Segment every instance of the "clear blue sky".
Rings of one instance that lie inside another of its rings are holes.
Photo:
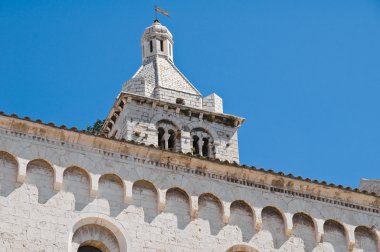
[[[161,22],[171,30],[174,36],[174,59],[177,66],[204,95],[214,92],[223,97],[225,112],[247,118],[239,133],[241,163],[348,186],[357,187],[361,177],[380,179],[380,0],[286,0],[220,1],[156,1],[160,6],[172,15],[171,20],[161,16]],[[62,0],[0,0],[0,110],[61,125],[74,126],[82,129],[96,120],[105,118],[124,82],[130,78],[141,64],[140,39],[144,29],[152,23],[154,0]]]

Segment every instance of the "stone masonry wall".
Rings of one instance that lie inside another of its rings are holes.
[[[154,156],[137,157],[109,152],[105,149],[96,149],[59,140],[49,139],[0,129],[0,251],[75,251],[78,246],[92,240],[100,239],[99,246],[108,246],[113,251],[226,251],[233,246],[244,249],[238,251],[302,251],[311,249],[315,252],[330,251],[379,251],[379,238],[380,214],[358,210],[339,205],[274,192],[204,176],[200,173],[186,173],[176,168],[150,161]],[[191,166],[186,169],[197,169]]]
[[[213,123],[198,117],[186,116],[179,114],[174,110],[165,109],[160,107],[151,108],[153,106],[146,104],[137,104],[133,101],[128,103],[121,113],[116,122],[110,135],[114,135],[116,132],[116,138],[121,139],[132,140],[144,143],[148,145],[152,144],[157,146],[158,140],[157,128],[156,124],[162,120],[167,120],[175,124],[181,133],[182,143],[181,150],[185,153],[191,152],[191,145],[190,132],[192,129],[201,128],[205,129],[213,138],[215,149],[215,158],[232,161],[239,162],[238,143],[237,128],[235,128],[221,124]]]

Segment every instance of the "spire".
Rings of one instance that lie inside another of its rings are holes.
[[[142,54],[143,62],[143,66],[147,62],[152,58],[157,56],[166,58],[172,62],[173,62],[173,39],[172,35],[168,29],[160,23],[158,19],[155,19],[153,23],[150,27],[146,28],[141,40]]]

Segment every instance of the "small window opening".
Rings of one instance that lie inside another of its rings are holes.
[[[199,145],[198,147],[199,137],[197,136],[193,136],[193,154],[195,155],[199,155]]]
[[[164,49],[163,40],[160,40],[160,50],[163,51],[164,51]]]
[[[101,252],[101,250],[95,247],[91,246],[81,246],[80,248],[79,246],[78,252]]]
[[[150,52],[153,52],[153,41],[151,39],[150,44]]]
[[[177,98],[176,100],[176,104],[185,105],[185,103],[184,99],[180,98]]]
[[[165,148],[165,141],[163,137],[165,132],[164,129],[160,127],[159,129],[158,127],[158,147],[163,148]]]
[[[169,150],[173,150],[175,146],[175,134],[173,130],[169,130],[168,132],[170,136],[168,140],[168,148]]]
[[[169,45],[169,55],[172,56],[172,46],[170,42]]]
[[[203,138],[202,154],[202,156],[208,157],[209,155],[209,139],[205,138]]]

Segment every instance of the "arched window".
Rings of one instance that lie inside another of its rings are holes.
[[[198,143],[199,141],[199,137],[195,135],[194,137],[193,135],[193,154],[195,155],[199,155],[199,147]]]
[[[208,157],[209,155],[209,139],[207,138],[203,138],[202,154],[202,156],[204,156]]]
[[[167,120],[162,120],[158,122],[157,127],[158,147],[168,150],[179,150],[180,148],[180,144],[178,140],[177,142],[178,134],[179,130],[178,129],[173,123]]]
[[[150,44],[150,52],[153,52],[153,41],[151,39]]]
[[[213,140],[210,134],[204,129],[200,128],[196,128],[191,131],[192,142],[193,152],[194,155],[199,155],[207,157],[213,157]]]
[[[163,137],[165,133],[165,130],[161,127],[159,128],[158,129],[158,147],[163,148],[165,148],[165,139],[164,141]]]
[[[175,132],[171,129],[169,130],[168,131],[169,136],[170,134],[168,141],[168,149],[170,150],[174,150],[175,146]]]

